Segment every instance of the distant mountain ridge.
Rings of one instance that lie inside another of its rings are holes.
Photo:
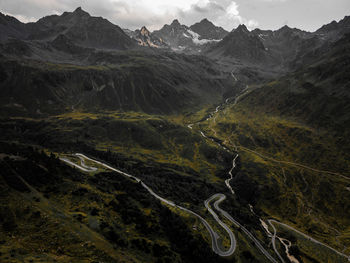
[[[210,56],[227,58],[244,62],[264,64],[269,63],[283,68],[296,67],[308,59],[305,55],[310,53],[317,48],[324,46],[339,39],[350,30],[350,16],[338,22],[333,21],[329,24],[323,26],[315,32],[308,32],[286,26],[274,31],[255,29],[250,31],[243,25],[229,32],[222,28],[215,25],[206,18],[190,26],[183,25],[176,19],[169,25],[164,25],[161,29],[151,32],[145,27],[134,31],[123,29],[100,17],[94,17],[80,8],[72,12],[66,12],[61,15],[54,15],[43,17],[35,23],[24,24],[12,17],[0,14],[0,43],[7,43],[7,50],[10,42],[14,43],[12,39],[16,39],[16,45],[22,47],[21,54],[37,53],[36,56],[43,57],[42,50],[45,42],[54,49],[71,54],[86,52],[90,48],[97,49],[118,50],[135,49],[139,46],[157,48],[170,49],[174,51],[197,54],[202,53]],[[19,53],[17,49],[13,53]]]
[[[340,39],[331,45],[326,52],[322,47],[318,50],[314,51],[317,55],[313,61],[306,63],[296,71],[288,74],[261,88],[254,91],[244,99],[244,103],[248,103],[258,111],[279,114],[300,119],[309,124],[330,129],[342,134],[349,134],[350,116],[350,77],[349,73],[350,69],[350,34],[346,34]]]
[[[13,18],[2,15],[0,16],[1,22],[0,30],[1,34],[0,41],[5,41],[10,38],[14,38],[26,41],[53,41],[57,38],[62,38],[62,34],[67,39],[76,45],[89,48],[113,49],[120,50],[130,49],[136,47],[136,42],[128,37],[120,27],[101,17],[93,17],[79,7],[74,12],[66,12],[59,16],[55,15],[47,16],[38,20],[36,23],[32,23],[24,24]]]
[[[176,19],[169,25],[165,25],[159,30],[154,31],[153,34],[162,39],[175,51],[195,51],[199,52],[203,50],[203,46],[209,45],[220,41],[228,32],[221,28],[216,26],[212,23],[206,19],[204,19],[200,22],[195,24],[190,27],[183,25]]]
[[[330,23],[323,26],[315,32],[315,34],[320,35],[324,37],[332,38],[335,40],[341,39],[343,35],[350,32],[350,16],[345,16],[340,22],[333,21]]]
[[[223,40],[206,50],[206,54],[212,57],[230,59],[234,61],[237,60],[243,63],[250,63],[264,65],[268,65],[285,70],[294,69],[306,62],[312,60],[315,56],[314,52],[321,50],[327,51],[330,45],[348,33],[350,33],[350,18],[348,16],[338,22],[333,21],[331,24],[325,25],[315,32],[307,32],[299,29],[286,26],[274,31],[257,29],[250,31],[244,25],[240,25],[237,29],[232,30]]]
[[[138,30],[133,31],[126,29],[123,31],[130,37],[136,40],[137,41],[139,46],[142,46],[156,48],[168,48],[168,47],[167,43],[163,41],[164,40],[156,36],[152,33],[144,26],[140,29],[136,29]]]
[[[229,32],[224,29],[221,27],[215,26],[212,22],[205,18],[198,23],[193,24],[190,28],[193,32],[195,32],[200,35],[199,39],[218,40],[222,40]]]
[[[264,61],[267,57],[267,52],[264,45],[259,37],[249,31],[245,25],[240,25],[235,29],[228,34],[224,39],[208,50],[208,55],[231,57],[236,58],[242,60],[253,62],[257,62]]]

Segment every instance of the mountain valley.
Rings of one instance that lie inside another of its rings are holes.
[[[277,30],[249,29],[243,24],[229,32],[206,19],[187,27],[176,20],[152,32],[144,26],[134,31],[122,28],[101,17],[92,16],[81,8],[71,12],[48,16],[31,23],[23,23],[13,17],[0,13],[0,188],[0,262],[289,262],[293,263],[350,262],[350,17],[325,25],[313,33],[285,26]]]

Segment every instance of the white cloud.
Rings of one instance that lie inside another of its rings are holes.
[[[223,27],[228,30],[231,30],[239,24],[244,22],[249,27],[256,26],[256,21],[243,18],[240,14],[239,10],[239,6],[236,1],[228,0],[98,0],[100,1],[92,0],[1,0],[1,12],[12,14],[19,19],[24,22],[34,21],[46,15],[61,13],[65,11],[71,11],[80,6],[92,15],[105,17],[114,23],[126,28],[134,29],[139,28],[144,25],[152,30],[157,29],[177,18],[183,23],[189,25],[198,22],[203,18],[207,18],[216,24]]]
[[[265,2],[285,2],[288,0],[260,0],[258,1]]]
[[[236,2],[233,2],[227,7],[227,11],[228,15],[235,16],[239,16],[238,6]]]
[[[179,10],[179,17],[187,24],[192,24],[199,21],[204,18],[207,18],[215,24],[221,26],[230,31],[235,28],[240,24],[246,24],[248,28],[252,29],[258,25],[258,21],[247,19],[242,17],[239,11],[239,6],[236,1],[226,0],[202,0],[192,5],[190,9],[184,10]]]
[[[4,14],[10,16],[14,17],[20,21],[24,23],[35,22],[37,21],[37,19],[33,17],[28,17],[23,15],[17,14],[13,14],[5,12],[4,13]]]
[[[251,29],[258,25],[257,21],[259,21],[259,27],[266,29],[275,29],[280,28],[285,20],[288,20],[290,26],[312,31],[333,20],[339,20],[349,13],[350,4],[350,0],[334,0],[330,1],[320,0],[210,0],[0,0],[0,12],[11,14],[25,22],[36,20],[46,15],[71,11],[80,6],[92,15],[105,17],[115,24],[132,29],[138,28],[145,25],[151,29],[157,29],[177,18],[183,23],[190,25],[204,18],[207,18],[216,24],[223,27],[227,30],[231,30],[241,23],[246,24]]]

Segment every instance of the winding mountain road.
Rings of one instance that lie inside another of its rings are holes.
[[[220,208],[219,205],[222,201],[226,199],[226,195],[219,193],[214,195],[205,201],[205,205],[208,210],[212,215],[217,222],[227,231],[227,227],[218,217],[215,213],[209,206],[210,201],[217,198],[219,199],[214,203],[214,208],[218,211],[231,222],[237,227],[241,229],[247,236],[251,241],[253,241],[256,246],[261,252],[264,255],[272,262],[277,263],[277,262],[261,244],[258,239],[255,238],[253,234],[252,234],[241,224],[231,216],[225,211]],[[224,181],[226,185],[232,194],[235,194],[229,182],[234,178],[232,172],[236,166],[236,160],[239,156],[237,153],[232,162],[232,167],[229,172],[230,177]],[[222,104],[216,107],[215,111],[209,114],[206,120],[212,119],[223,105]],[[200,134],[206,139],[209,139],[215,143],[214,139],[210,138],[205,135],[203,131],[199,130]],[[236,240],[233,234],[233,239],[230,235],[231,241],[231,247],[232,245],[232,240]],[[228,149],[223,145],[216,143],[224,149]],[[237,102],[236,98],[234,104],[236,104]],[[194,124],[190,124],[192,128]]]
[[[256,246],[262,253],[264,255],[268,258],[271,262],[278,263],[261,244],[258,239],[257,239],[242,225],[225,211],[220,208],[219,205],[222,201],[226,199],[226,196],[223,194],[216,194],[206,201],[206,202],[215,198],[219,198],[214,204],[214,208],[218,211],[231,222],[237,227],[241,229],[248,237],[249,239],[253,241]],[[206,204],[207,209],[210,211]]]
[[[271,218],[268,222],[274,230],[274,234],[272,234],[268,231],[267,224],[265,228],[270,235],[272,242],[273,248],[276,254],[282,263],[286,263],[283,258],[278,251],[276,247],[276,241],[277,233],[276,229],[272,223],[279,224],[285,227],[298,233],[314,243],[321,245],[330,249],[337,254],[341,256],[346,258],[350,263],[350,256],[338,251],[331,247],[311,237],[288,225],[277,221],[272,219]],[[300,164],[291,162],[277,160],[241,146],[235,146],[237,152],[238,148],[243,150],[251,152],[263,158],[272,160],[272,161],[280,163],[294,166],[306,169],[317,172],[329,174],[339,176],[345,179],[350,180],[350,178],[341,174],[333,172],[328,171],[320,170]],[[219,211],[229,220],[238,227],[240,227],[247,235],[256,245],[263,254],[272,262],[277,262],[261,245],[247,229],[238,222],[231,217],[227,212],[220,209],[216,203],[214,205],[215,209]],[[226,186],[229,188],[232,194],[235,194],[234,191],[230,185],[230,181],[232,180],[232,172],[235,167],[235,161],[238,156],[238,153],[233,161],[233,167],[229,172],[230,178],[225,181]],[[233,102],[233,106],[235,106],[241,98],[250,92],[247,85],[240,95],[235,97]],[[214,112],[210,113],[207,119],[208,120],[214,117],[214,122],[216,119],[216,114],[223,105],[221,104],[216,108]],[[204,138],[209,139],[201,130],[200,133]],[[294,257],[289,254],[289,260],[293,262]],[[232,70],[231,74],[235,81],[238,81],[234,75]],[[231,98],[227,98],[224,104],[228,104]],[[223,194],[217,194],[211,197],[212,198],[217,197]],[[218,144],[222,147],[226,147],[220,144]],[[222,200],[221,201],[226,197],[223,195]],[[191,130],[193,126],[191,123]],[[210,140],[214,141],[213,139]],[[281,244],[285,245],[284,243]],[[349,189],[350,192],[350,186]]]
[[[203,224],[206,228],[210,235],[212,240],[212,248],[215,253],[221,256],[226,257],[231,256],[234,252],[236,248],[236,240],[234,235],[227,225],[222,222],[215,213],[210,207],[209,203],[217,197],[215,195],[205,201],[205,205],[213,216],[216,221],[226,230],[229,235],[231,244],[229,249],[225,250],[221,249],[221,242],[219,241],[220,237],[218,234],[205,219],[198,214],[186,208],[176,204],[172,201],[166,199],[162,197],[157,194],[148,186],[140,179],[134,176],[124,172],[109,165],[91,158],[81,153],[74,154],[81,160],[85,159],[100,165],[108,169],[123,175],[134,180],[138,183],[144,188],[153,196],[157,199],[166,204],[184,211],[197,217]],[[77,165],[65,158],[61,158],[61,160],[80,169],[85,172],[91,172],[88,170],[84,167]],[[222,202],[225,198],[218,200],[214,203],[215,208],[218,204],[218,203]],[[93,168],[98,169],[95,167],[89,167],[90,169]],[[221,213],[225,210],[220,210]]]
[[[222,194],[216,194],[212,196],[204,202],[205,206],[209,212],[214,218],[226,231],[229,234],[231,242],[229,250],[226,251],[227,255],[231,255],[234,253],[236,246],[236,240],[235,236],[228,226],[223,222],[220,219],[213,209],[210,207],[210,203],[215,199],[217,199],[214,204],[215,209],[219,210],[217,209],[219,204],[226,199],[226,196]],[[223,209],[222,211],[219,211],[222,213]]]
[[[271,226],[273,230],[273,233],[271,237],[271,240],[273,248],[277,256],[278,256],[282,263],[285,263],[284,259],[282,257],[278,251],[276,245],[276,241],[277,231],[275,227],[270,221],[269,219],[268,222]]]
[[[277,263],[278,261],[272,257],[269,253],[254,236],[247,229],[224,210],[219,207],[220,203],[226,199],[225,195],[221,193],[215,194],[203,202],[206,208],[220,226],[228,233],[230,240],[230,246],[227,250],[222,249],[221,243],[219,235],[203,217],[189,209],[176,204],[175,202],[168,200],[160,196],[156,193],[140,179],[134,176],[124,172],[104,163],[88,157],[81,153],[74,154],[81,160],[81,166],[65,158],[59,158],[63,161],[85,172],[94,172],[98,170],[98,168],[86,165],[85,160],[89,160],[106,168],[130,178],[141,184],[149,193],[157,199],[166,204],[181,210],[198,218],[203,224],[207,230],[211,238],[212,244],[212,250],[217,254],[223,257],[231,256],[235,252],[237,245],[237,241],[233,232],[218,216],[211,206],[211,203],[215,200],[213,206],[220,214],[238,228],[242,230],[261,252],[270,262]],[[271,219],[267,221],[273,229],[273,234],[270,233],[266,227],[266,229],[271,237],[274,251],[282,263],[285,263],[284,259],[279,253],[276,247],[276,243],[277,231],[273,223],[281,225],[298,233],[313,242],[326,247],[330,249],[339,255],[346,257],[350,262],[350,257],[318,241],[286,224]],[[239,156],[237,153],[232,162],[232,167],[228,173],[230,177],[224,181],[233,196],[235,193],[230,184],[230,181],[234,178],[232,173],[236,166],[236,160]],[[209,114],[206,120],[213,118],[215,122],[216,115],[224,104],[215,107],[215,111]],[[282,161],[276,161],[278,162],[290,164],[320,172],[326,172],[334,175],[335,173],[325,171],[321,171],[301,165]],[[233,105],[235,105],[241,97],[245,95],[249,91],[247,87],[241,94],[235,98]],[[203,138],[208,139],[214,142],[216,140],[205,135],[203,131],[199,131]],[[239,147],[242,149],[251,151],[265,158],[275,160],[271,158],[243,147]],[[192,130],[194,125],[195,124],[188,124],[187,127]],[[219,143],[216,143],[225,150],[229,150],[227,148]],[[231,74],[235,81],[238,81],[232,71]],[[340,175],[348,179],[350,178]],[[225,101],[228,103],[229,99]]]
[[[73,162],[66,158],[62,157],[61,156],[60,160],[67,163],[68,164],[73,166],[85,172],[89,172],[89,173],[97,171],[97,169],[96,168],[87,166],[83,161],[81,158],[81,165],[79,165]]]
[[[275,250],[275,240],[277,232],[276,229],[273,224],[278,224],[295,232],[312,242],[325,247],[331,250],[340,256],[344,257],[350,261],[350,256],[338,251],[331,247],[317,240],[306,234],[305,234],[298,230],[284,223],[279,222],[273,219],[269,219],[268,222],[272,228],[274,232],[272,239],[272,243]],[[275,252],[277,253],[276,249]]]
[[[269,254],[255,237],[242,225],[237,221],[230,216],[227,212],[219,207],[219,204],[227,198],[224,194],[215,194],[205,201],[204,204],[205,206],[214,218],[218,224],[224,228],[229,235],[230,239],[230,246],[228,250],[221,249],[221,246],[219,241],[220,237],[218,234],[205,219],[198,214],[186,208],[176,204],[172,201],[166,199],[162,197],[157,194],[148,186],[140,179],[134,176],[124,172],[109,165],[104,163],[88,157],[81,153],[74,154],[81,159],[85,159],[98,164],[106,168],[116,172],[132,179],[139,183],[153,196],[157,199],[173,207],[177,208],[195,216],[201,221],[206,228],[211,237],[212,241],[212,248],[215,253],[221,256],[226,257],[231,256],[235,251],[237,244],[235,236],[229,227],[224,223],[220,219],[213,209],[210,207],[210,203],[215,199],[219,199],[214,202],[214,208],[218,211],[231,222],[242,230],[255,244],[260,251],[272,262],[277,263],[277,261]],[[235,166],[235,161],[238,156],[238,154],[233,161],[233,167],[230,171],[231,173]],[[78,165],[74,165],[83,171],[86,171],[86,169]]]

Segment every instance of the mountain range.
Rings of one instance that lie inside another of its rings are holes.
[[[1,33],[0,48],[2,56],[1,79],[2,110],[32,113],[39,112],[61,112],[64,108],[105,109],[141,110],[150,113],[170,113],[179,112],[197,105],[217,102],[220,98],[232,96],[244,88],[244,82],[251,84],[267,81],[299,68],[316,62],[322,54],[332,49],[334,44],[350,31],[349,26],[350,17],[346,17],[338,23],[333,22],[312,33],[285,26],[276,31],[256,29],[250,32],[244,24],[228,32],[205,19],[189,27],[181,24],[176,20],[156,31],[151,32],[145,27],[135,31],[125,30],[100,17],[93,17],[78,7],[75,11],[42,18],[35,23],[23,24],[11,16],[1,15],[0,29]],[[233,72],[242,81],[232,89],[227,83],[231,83],[230,76]],[[20,79],[12,72],[20,70],[22,75]],[[22,85],[17,85],[20,80],[25,80]]]

